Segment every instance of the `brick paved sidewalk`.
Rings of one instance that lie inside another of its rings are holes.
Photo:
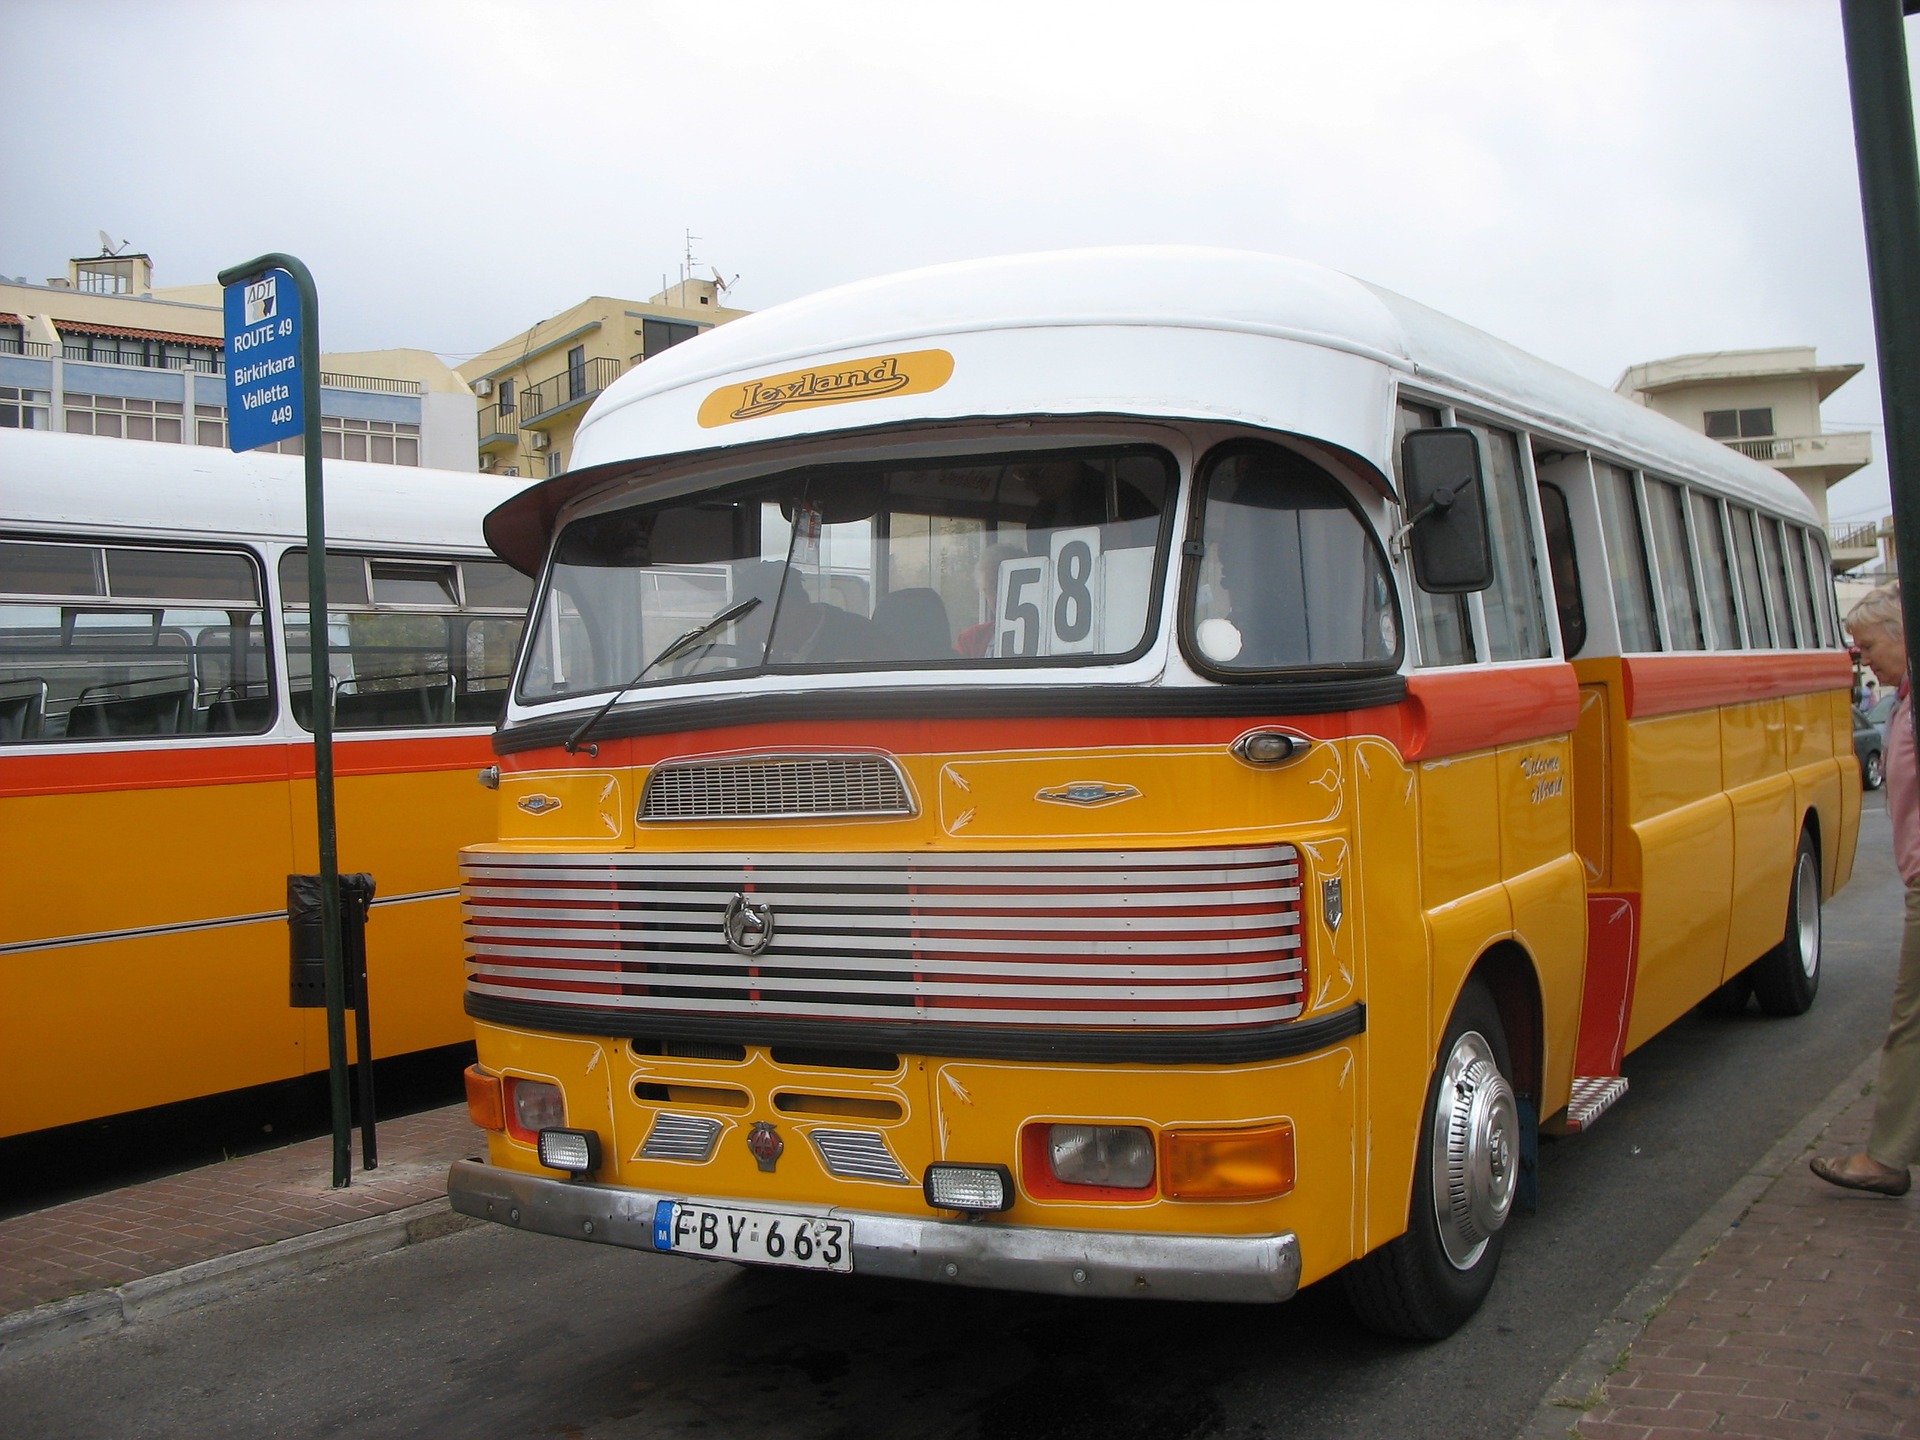
[[[381,1165],[371,1173],[358,1170],[358,1131],[354,1133],[356,1165],[349,1188],[331,1187],[331,1137],[322,1137],[0,1221],[0,1319],[40,1306],[175,1272],[191,1266],[410,1209],[444,1196],[446,1170],[452,1160],[483,1149],[482,1133],[470,1123],[464,1104],[382,1122],[377,1133]]]
[[[1603,1399],[1578,1419],[1569,1411],[1569,1432],[1587,1440],[1649,1440],[1705,1434],[1795,1440],[1920,1437],[1920,1187],[1898,1200],[1840,1190],[1812,1176],[1803,1157],[1793,1162],[1698,1265],[1632,1344],[1620,1369],[1606,1380]],[[1840,1154],[1863,1149],[1873,1107],[1870,1095],[1856,1098],[1833,1120],[1809,1153]]]

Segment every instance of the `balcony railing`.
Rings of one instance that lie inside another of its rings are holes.
[[[1789,438],[1768,438],[1762,439],[1724,441],[1728,446],[1753,459],[1765,462],[1777,460],[1792,460],[1794,451],[1793,441]]]
[[[0,337],[0,354],[7,354],[38,358],[48,358],[52,357],[53,347],[51,343],[26,340],[10,337]]]
[[[1848,549],[1875,549],[1878,545],[1883,521],[1873,521],[1848,525],[1830,526],[1828,532],[1830,547],[1835,550]]]
[[[623,369],[618,358],[597,357],[584,361],[532,386],[524,388],[520,397],[521,426],[528,427],[589,402],[617,378]]]
[[[500,403],[480,407],[478,414],[478,443],[483,447],[495,445],[518,443],[519,409],[510,403],[504,409]]]
[[[224,374],[224,355],[218,351],[208,355],[183,356],[179,355],[149,355],[130,350],[102,351],[83,344],[66,343],[60,347],[65,360],[94,364],[123,366],[148,369],[191,370],[197,373],[219,375]],[[46,346],[46,353],[51,354],[51,346]]]
[[[322,371],[320,384],[326,388],[367,392],[413,395],[421,395],[423,388],[421,382],[414,380],[364,376]]]

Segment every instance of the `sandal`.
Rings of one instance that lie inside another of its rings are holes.
[[[1835,1186],[1896,1197],[1905,1196],[1912,1182],[1909,1171],[1904,1167],[1897,1170],[1864,1175],[1851,1172],[1846,1167],[1849,1157],[1833,1160],[1815,1156],[1810,1162],[1810,1168],[1815,1175]]]

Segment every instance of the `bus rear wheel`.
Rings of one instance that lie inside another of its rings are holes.
[[[1819,858],[1811,836],[1803,830],[1793,869],[1785,934],[1781,942],[1755,962],[1748,972],[1762,1011],[1771,1016],[1798,1016],[1811,1008],[1819,986],[1822,944],[1822,930]]]
[[[1344,1281],[1349,1304],[1361,1322],[1380,1334],[1435,1341],[1452,1333],[1476,1311],[1493,1284],[1519,1175],[1522,1125],[1510,1080],[1511,1062],[1498,1011],[1485,987],[1475,980],[1463,990],[1440,1048],[1422,1122],[1407,1232],[1346,1268]]]

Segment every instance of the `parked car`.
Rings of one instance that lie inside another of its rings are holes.
[[[1894,691],[1879,695],[1874,701],[1867,713],[1867,719],[1874,725],[1883,731],[1898,696]]]
[[[1853,706],[1854,744],[1861,771],[1863,788],[1867,790],[1879,789],[1884,780],[1883,749],[1884,744],[1881,725],[1875,723],[1872,713],[1857,706]],[[1891,710],[1894,697],[1886,696],[1873,707],[1873,711]]]

